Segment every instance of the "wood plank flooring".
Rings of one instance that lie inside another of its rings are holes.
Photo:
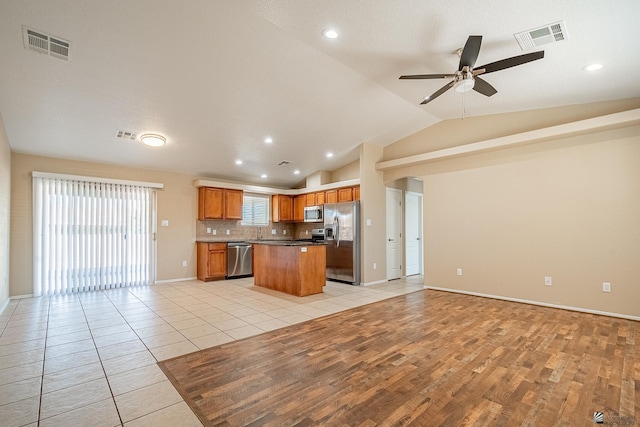
[[[640,424],[640,361],[636,346],[640,339],[640,322],[451,293],[429,290],[412,293],[162,362],[160,366],[205,425],[246,426],[330,425],[335,426],[413,425],[422,426],[590,426],[595,411],[604,412],[605,420]]]

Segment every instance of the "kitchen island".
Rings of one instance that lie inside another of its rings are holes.
[[[254,285],[298,296],[304,296],[322,293],[326,280],[326,245],[322,243],[316,243],[289,241],[253,241],[254,253]]]

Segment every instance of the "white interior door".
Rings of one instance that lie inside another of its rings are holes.
[[[422,207],[423,205],[422,194],[413,192],[405,192],[405,253],[406,259],[405,268],[407,276],[422,273],[422,218]]]
[[[402,275],[402,196],[402,190],[387,188],[386,203],[386,209],[387,225],[386,223],[387,245],[386,251],[387,257],[387,280],[399,279]]]

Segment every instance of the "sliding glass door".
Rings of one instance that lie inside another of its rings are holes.
[[[80,180],[37,176],[34,172],[33,183],[34,213],[34,295],[49,295],[124,287],[152,283],[155,278],[155,244],[154,239],[155,223],[155,191],[151,187],[113,182],[84,181]]]

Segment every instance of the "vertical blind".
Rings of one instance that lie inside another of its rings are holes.
[[[111,182],[88,181],[44,176],[34,173],[33,177],[34,219],[34,295],[49,295],[124,287],[150,283],[155,268],[153,248],[153,225],[152,220],[155,216],[155,193],[152,187]]]

